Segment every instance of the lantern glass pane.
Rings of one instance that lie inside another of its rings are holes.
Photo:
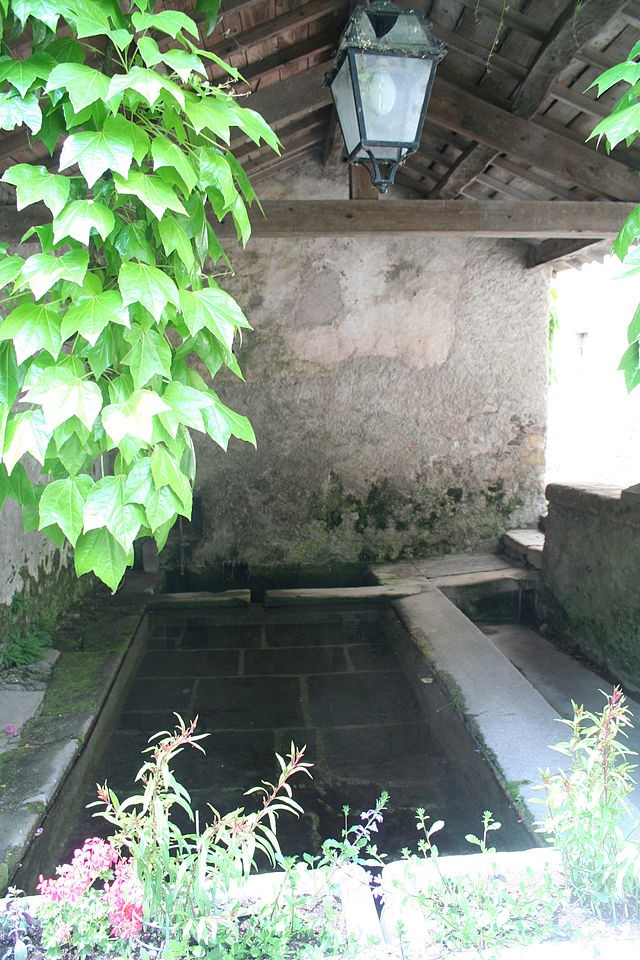
[[[360,138],[352,84],[350,66],[348,57],[346,57],[331,86],[331,91],[336,107],[345,143],[347,154],[350,156],[359,144]]]
[[[429,59],[410,58],[380,54],[356,52],[355,58],[364,118],[364,143],[380,143],[411,144],[418,140],[418,129],[423,113],[423,106],[433,68],[433,61]],[[378,150],[374,148],[374,153],[378,154]]]

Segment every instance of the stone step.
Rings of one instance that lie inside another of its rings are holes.
[[[502,537],[502,544],[506,556],[520,561],[536,569],[542,569],[542,560],[545,538],[544,534],[538,530],[532,529],[519,529],[505,532]]]

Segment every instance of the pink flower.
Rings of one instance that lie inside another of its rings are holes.
[[[94,837],[86,840],[81,848],[75,850],[71,863],[56,868],[57,879],[44,879],[41,874],[37,888],[40,893],[55,902],[65,902],[75,903],[96,879],[104,875],[118,859],[118,852],[111,842]]]
[[[19,732],[15,727],[12,721],[5,730],[5,734],[11,735],[15,737],[19,736]]]
[[[142,927],[142,890],[134,869],[131,859],[120,859],[115,866],[113,882],[105,885],[105,892],[108,904],[112,936],[127,939],[138,934]]]

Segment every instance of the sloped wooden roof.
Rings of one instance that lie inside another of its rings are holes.
[[[411,191],[412,200],[386,200],[378,213],[373,199],[313,206],[313,213],[298,201],[266,204],[267,219],[256,227],[263,234],[371,232],[378,229],[525,237],[531,241],[530,266],[569,255],[600,237],[612,238],[628,210],[640,200],[640,147],[618,148],[609,156],[586,139],[599,119],[606,115],[622,91],[615,88],[598,100],[589,85],[601,71],[624,59],[640,35],[640,0],[416,0],[397,0],[399,6],[423,9],[437,36],[449,50],[437,73],[420,149],[397,174],[397,183]],[[332,169],[341,163],[342,139],[323,76],[334,57],[338,40],[353,8],[346,0],[224,0],[216,31],[205,37],[203,22],[201,43],[240,69],[248,84],[246,104],[261,112],[277,131],[285,147],[281,158],[246,141],[236,141],[235,151],[256,184],[313,156]],[[0,166],[33,158],[23,132],[0,136]],[[164,6],[193,14],[194,0],[166,0]],[[214,66],[212,80],[223,78]]]

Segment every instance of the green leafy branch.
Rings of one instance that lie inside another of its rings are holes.
[[[256,443],[250,422],[221,401],[210,383],[222,366],[242,376],[233,352],[235,337],[250,325],[237,303],[213,280],[213,265],[226,258],[211,223],[230,216],[243,245],[251,235],[247,208],[257,197],[229,147],[232,128],[278,151],[278,139],[258,113],[240,106],[229,85],[215,86],[208,79],[207,64],[220,58],[197,46],[197,23],[182,11],[153,12],[153,0],[137,0],[123,5],[113,0],[0,0],[0,129],[11,130],[24,124],[53,159],[43,164],[18,163],[7,170],[1,180],[15,187],[17,210],[36,204],[43,209],[43,223],[25,233],[41,250],[25,258],[0,244],[0,293],[4,319],[0,323],[0,503],[10,496],[22,506],[25,530],[40,529],[60,546],[66,539],[73,547],[77,575],[92,571],[115,591],[132,558],[135,539],[152,535],[161,550],[178,515],[190,517],[196,466],[190,430],[205,433],[225,450],[231,437]],[[218,0],[198,0],[195,7],[212,30],[218,10]],[[40,464],[40,479],[32,483],[28,458]],[[238,73],[223,64],[232,82]]]
[[[640,134],[640,41],[631,50],[627,60],[606,70],[588,88],[596,87],[598,97],[619,84],[625,85],[625,92],[619,97],[610,113],[594,129],[589,139],[598,138],[598,144],[604,139],[607,153],[623,142],[628,148]],[[625,268],[622,277],[640,273],[640,206],[637,206],[626,219],[613,244],[613,252],[621,261]],[[627,388],[631,392],[640,382],[640,305],[634,315],[627,332],[628,346],[621,359],[619,369],[623,371]]]

